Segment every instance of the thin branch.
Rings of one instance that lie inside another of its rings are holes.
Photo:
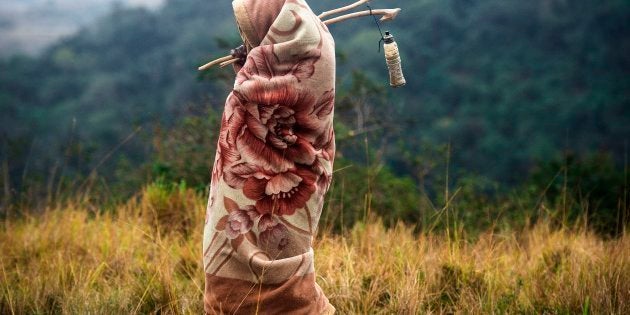
[[[344,15],[324,21],[323,22],[324,24],[329,25],[333,24],[354,18],[372,15],[382,15],[380,21],[383,22],[394,20],[401,10],[399,7],[394,9],[385,9],[367,10]]]
[[[240,59],[236,58],[234,59],[222,62],[220,65],[221,69],[222,68],[226,66],[234,63],[238,61]]]
[[[217,64],[220,64],[224,62],[229,61],[236,58],[231,55],[228,55],[214,60],[204,65],[199,67],[198,70],[201,71],[208,69]]]
[[[360,0],[356,2],[347,6],[346,6],[321,13],[318,17],[321,19],[328,16],[333,15],[350,10],[355,8],[361,5],[369,2],[369,0]]]

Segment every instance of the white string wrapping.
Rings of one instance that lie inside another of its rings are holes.
[[[405,85],[406,83],[402,70],[400,54],[399,53],[398,47],[395,41],[384,44],[384,50],[386,62],[389,71],[390,83],[391,87],[400,87]]]

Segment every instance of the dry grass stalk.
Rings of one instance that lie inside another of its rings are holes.
[[[477,314],[500,313],[565,313],[630,314],[630,238],[624,236],[618,239],[605,241],[592,234],[582,231],[552,230],[544,222],[524,231],[483,234],[474,241],[432,234],[413,235],[411,227],[400,224],[390,230],[377,220],[355,226],[344,235],[322,234],[315,244],[317,280],[341,314],[399,314],[456,313]],[[154,227],[154,217],[147,210],[155,207],[155,201],[146,190],[144,197],[119,207],[115,213],[95,213],[72,204],[24,219],[3,222],[0,233],[0,314],[58,313],[63,314],[106,313],[143,314],[159,312],[169,314],[202,314],[203,271],[200,263],[201,237],[205,208],[204,197],[185,191],[176,196],[165,197],[169,205],[188,214],[163,216],[192,223],[187,233],[167,233]]]

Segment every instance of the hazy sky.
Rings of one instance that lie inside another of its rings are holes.
[[[113,3],[118,3],[128,6],[142,6],[150,8],[158,8],[165,0],[0,0],[0,56],[4,56],[19,52],[33,54],[39,52],[43,48],[63,36],[71,34],[77,30],[80,26],[88,24],[98,17],[104,14],[112,7]]]

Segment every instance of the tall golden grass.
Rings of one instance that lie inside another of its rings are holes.
[[[401,314],[460,313],[471,314],[514,313],[537,314],[630,314],[630,238],[626,236],[604,241],[588,231],[555,229],[542,222],[524,230],[498,233],[486,232],[473,240],[456,237],[457,233],[414,234],[412,227],[400,224],[388,229],[377,219],[369,219],[338,235],[331,234],[323,227],[315,245],[317,280],[340,314]],[[201,262],[201,241],[206,198],[184,188],[167,193],[154,185],[148,185],[139,196],[109,212],[75,201],[52,207],[42,213],[3,221],[0,230],[0,314],[202,314],[203,274]]]

